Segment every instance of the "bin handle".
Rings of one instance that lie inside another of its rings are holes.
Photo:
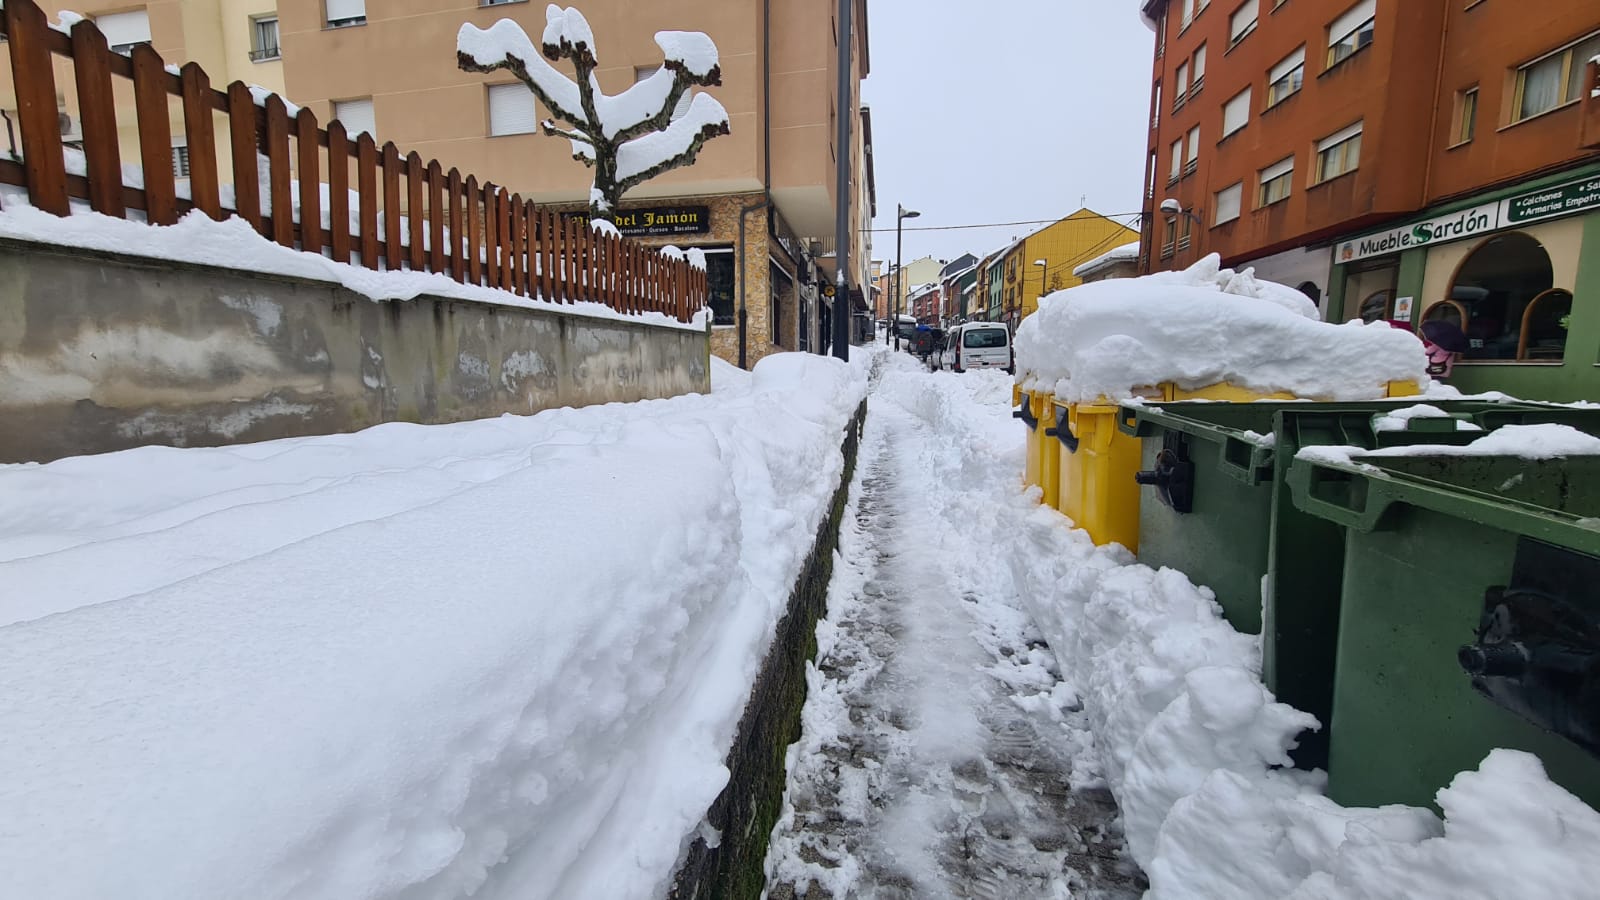
[[[1023,421],[1030,430],[1036,430],[1039,423],[1038,419],[1031,414],[1031,401],[1025,397],[1018,409],[1012,411],[1012,417]]]
[[[1071,453],[1077,453],[1081,440],[1072,434],[1068,421],[1068,411],[1064,408],[1058,408],[1055,427],[1048,427],[1045,431],[1046,436],[1055,437]]]
[[[1381,517],[1393,501],[1388,492],[1363,473],[1351,472],[1313,460],[1294,459],[1285,478],[1290,487],[1294,505],[1303,511],[1364,533],[1374,532]],[[1358,504],[1351,492],[1336,498],[1325,487],[1337,483],[1353,484],[1362,482],[1364,487]]]

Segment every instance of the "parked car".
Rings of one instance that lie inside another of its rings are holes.
[[[1014,373],[1013,356],[1009,331],[1003,323],[976,322],[959,325],[950,331],[940,358],[938,367],[956,372],[982,368],[1004,368],[1007,372]]]

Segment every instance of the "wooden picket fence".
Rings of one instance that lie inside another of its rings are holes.
[[[609,236],[478,179],[386,143],[380,148],[366,132],[352,141],[338,120],[322,128],[308,108],[290,116],[285,102],[274,94],[259,107],[246,84],[234,81],[225,92],[211,89],[207,74],[192,61],[173,75],[152,47],[138,44],[127,57],[112,51],[93,21],[79,21],[68,35],[52,29],[33,0],[5,0],[2,27],[11,52],[23,161],[0,160],[0,183],[26,187],[31,205],[59,216],[70,215],[70,200],[86,201],[95,212],[119,218],[139,209],[151,225],[169,225],[193,208],[217,220],[237,215],[266,238],[282,245],[370,268],[441,273],[457,281],[565,303],[591,300],[627,314],[656,311],[686,322],[706,303],[705,271],[632,241]],[[59,124],[53,56],[71,58],[78,97],[86,175],[68,174]],[[113,75],[131,81],[144,187],[123,185]],[[169,102],[178,97],[189,156],[189,198],[178,197]],[[231,151],[235,209],[222,206],[214,115],[222,114]],[[269,208],[262,209],[257,153],[268,159]],[[358,200],[357,233],[349,232],[352,159]],[[322,173],[326,172],[330,228],[322,228]],[[290,184],[297,178],[299,191],[298,216]]]

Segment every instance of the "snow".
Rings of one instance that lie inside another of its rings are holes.
[[[666,129],[648,133],[619,145],[617,153],[617,178],[622,179],[632,178],[687,152],[702,134],[728,125],[728,115],[723,105],[708,93],[694,93],[690,106],[683,116],[671,122]]]
[[[556,311],[587,318],[635,322],[703,332],[710,310],[702,309],[687,323],[658,312],[625,314],[595,302],[563,304],[487,287],[460,283],[442,274],[405,270],[373,270],[285,247],[263,237],[237,216],[216,222],[198,210],[189,211],[173,226],[153,227],[142,222],[105,216],[84,209],[62,218],[28,205],[25,194],[16,189],[0,190],[0,237],[227,268],[289,276],[339,284],[372,300],[409,300],[425,295],[523,308]]]
[[[1313,717],[1277,702],[1261,683],[1258,638],[1236,632],[1222,617],[1211,593],[1175,570],[1144,567],[1120,546],[1098,547],[1059,513],[1039,505],[1037,489],[1020,490],[1024,426],[1009,419],[1008,396],[981,391],[969,375],[908,373],[885,379],[873,396],[868,431],[888,402],[912,412],[938,440],[905,440],[900,452],[933,468],[914,470],[923,489],[908,513],[890,509],[911,534],[878,550],[887,560],[902,552],[935,568],[937,576],[909,584],[939,597],[951,589],[997,623],[1012,598],[1028,613],[1059,673],[1060,685],[1046,694],[1018,692],[987,707],[1051,709],[1058,728],[1044,737],[1070,758],[1073,791],[1103,783],[1117,799],[1130,853],[1150,879],[1149,897],[1248,900],[1332,898],[1585,898],[1600,881],[1600,814],[1549,780],[1534,755],[1498,749],[1437,794],[1443,815],[1413,807],[1343,808],[1324,796],[1322,775],[1290,770],[1286,753]],[[930,841],[984,834],[972,823],[929,836],[947,810],[930,811],[923,830],[869,830],[859,843],[814,841],[813,871],[889,858],[920,859]],[[822,716],[820,707],[790,760],[791,773],[826,775],[829,726],[850,739],[852,719]],[[982,881],[956,896],[1060,896]],[[804,873],[792,856],[768,858],[769,871]],[[942,896],[902,881],[893,896]],[[997,790],[983,795],[990,808],[1003,808],[1013,795]],[[934,683],[930,689],[962,704],[966,695]],[[932,775],[912,769],[913,784],[931,784]],[[844,570],[857,559],[843,541]],[[819,627],[819,643],[826,647],[834,632]],[[952,642],[942,652],[966,659]]]
[[[620,230],[609,220],[598,218],[589,219],[589,224],[592,230],[602,235],[620,239],[622,236]]]
[[[577,132],[560,132],[569,136],[574,157],[590,161],[596,159],[594,143],[572,137],[575,133],[610,140],[648,121],[662,111],[678,78],[675,68],[701,81],[717,67],[717,50],[710,38],[702,33],[663,31],[655,36],[668,64],[615,96],[605,94],[591,74],[595,122],[585,110],[579,85],[545,61],[519,23],[503,18],[486,30],[464,22],[457,34],[458,53],[480,68],[509,63],[552,101],[552,113],[575,126]],[[688,109],[665,129],[647,133],[622,143],[617,149],[617,180],[625,180],[640,175],[688,151],[703,133],[728,129],[729,117],[721,103],[706,93],[694,93]],[[595,56],[595,38],[589,23],[577,9],[548,5],[542,49],[549,55],[582,47]]]
[[[1074,268],[1073,275],[1080,278],[1093,273],[1112,263],[1137,260],[1139,254],[1140,244],[1138,240],[1115,248],[1097,257]]]
[[[751,684],[843,467],[839,439],[865,387],[864,366],[803,354],[778,354],[738,378],[719,373],[713,394],[434,426],[387,424],[360,433],[208,449],[147,448],[38,465],[1,466],[0,619],[0,863],[9,897],[247,898],[662,897],[681,849],[728,778],[723,763]]]
[[[1252,271],[1222,270],[1214,253],[1187,270],[1090,283],[1043,297],[1038,312],[1025,319],[1016,332],[1017,381],[1024,389],[1044,391],[1074,402],[1130,398],[1140,389],[1170,382],[1189,390],[1225,382],[1262,393],[1285,392],[1301,398],[1352,400],[1384,397],[1389,382],[1427,383],[1422,343],[1413,335],[1382,323],[1334,325],[1317,321],[1314,304],[1296,290],[1254,278]]]
[[[586,19],[578,9],[569,7],[564,9],[555,4],[549,4],[546,11],[547,24],[542,37],[542,42],[546,48],[553,48],[587,50],[591,57],[598,62],[598,58],[593,31]]]
[[[1453,419],[1450,414],[1437,407],[1423,404],[1419,404],[1389,411],[1373,420],[1374,430],[1378,432],[1404,432],[1409,430],[1411,421],[1415,419]],[[1472,422],[1460,419],[1454,419],[1454,430],[1459,431],[1481,431],[1482,427]]]
[[[1304,447],[1296,456],[1322,462],[1349,463],[1372,457],[1425,456],[1508,456],[1535,461],[1580,456],[1600,455],[1600,438],[1563,424],[1544,423],[1529,425],[1507,425],[1490,432],[1466,445],[1408,445],[1368,450],[1352,447]]]
[[[479,65],[488,66],[515,59],[528,79],[536,84],[564,111],[582,111],[578,85],[547,62],[520,25],[511,19],[500,19],[487,29],[480,29],[469,23],[464,23],[458,31],[457,40],[458,53],[465,55]]]
[[[277,95],[285,104],[288,116],[292,118],[298,115],[301,107],[291,102],[272,91],[266,88],[253,84],[247,86],[255,105],[259,107],[265,107],[268,99]]]
[[[703,32],[663,31],[655,34],[655,41],[662,51],[665,60],[678,63],[688,72],[698,78],[706,78],[719,64],[719,54],[714,42]]]

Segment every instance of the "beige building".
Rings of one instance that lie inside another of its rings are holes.
[[[817,349],[826,285],[835,281],[836,165],[850,166],[851,286],[854,300],[863,305],[870,272],[873,191],[869,111],[859,105],[859,83],[869,70],[866,0],[856,0],[852,147],[837,148],[837,32],[834,0],[585,0],[576,3],[594,28],[601,90],[615,95],[662,64],[654,33],[666,30],[705,31],[719,48],[723,84],[709,89],[729,112],[731,133],[708,142],[695,164],[642,184],[623,199],[622,215],[632,214],[640,240],[705,248],[713,288],[714,352],[747,366],[776,349]],[[504,17],[518,21],[536,42],[543,29],[545,4],[499,0],[320,0],[155,0],[136,6],[121,0],[47,0],[41,4],[53,17],[64,6],[94,18],[115,45],[149,42],[168,63],[199,62],[218,89],[235,80],[266,87],[315,112],[322,123],[337,116],[352,134],[365,129],[385,141],[545,204],[583,208],[593,172],[571,157],[568,141],[536,133],[537,122],[548,114],[510,73],[472,74],[457,67],[455,38],[463,22],[485,27]],[[127,91],[123,159],[137,160],[131,90]],[[72,117],[71,69],[58,61],[63,123]],[[13,111],[7,62],[3,101]],[[232,164],[221,141],[223,172]]]

